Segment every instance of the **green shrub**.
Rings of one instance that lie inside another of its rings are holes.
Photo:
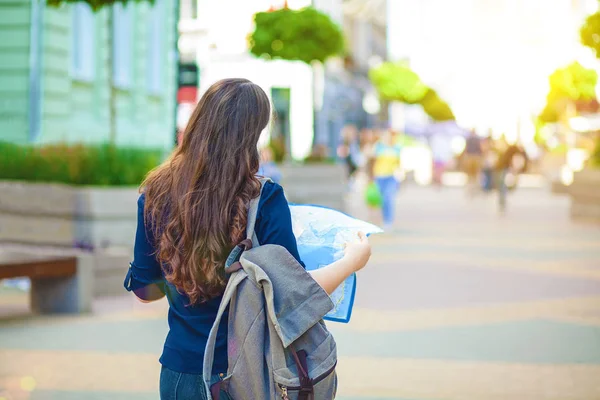
[[[138,3],[144,0],[135,0],[131,1],[123,0],[48,0],[47,3],[49,6],[57,8],[62,6],[65,4],[71,4],[79,2],[87,3],[91,9],[95,12],[97,12],[103,8],[107,8],[112,6],[117,3],[124,5],[131,3]],[[154,0],[147,0],[149,4],[154,4]]]
[[[132,148],[121,148],[106,144],[97,146],[60,144],[40,146],[24,146],[0,142],[0,180],[13,180],[37,182],[51,182],[78,185],[111,186],[131,186],[140,184],[148,171],[160,163],[163,151]]]

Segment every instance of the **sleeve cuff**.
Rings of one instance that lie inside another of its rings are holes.
[[[151,280],[142,278],[136,275],[134,270],[135,266],[132,262],[130,265],[125,278],[124,283],[124,287],[128,292],[135,291],[145,288],[147,286],[153,284],[158,284],[163,281],[160,279]]]

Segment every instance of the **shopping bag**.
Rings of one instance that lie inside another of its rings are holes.
[[[368,206],[374,208],[381,208],[383,200],[382,196],[375,182],[370,182],[367,187],[365,194],[365,199]]]

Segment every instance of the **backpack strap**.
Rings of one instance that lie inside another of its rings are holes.
[[[254,231],[258,212],[258,208],[260,200],[265,183],[271,181],[269,178],[260,178],[261,187],[259,196],[251,200],[248,207],[246,230],[246,239],[237,245],[230,253],[226,261],[225,266],[227,273],[232,273],[239,269],[241,266],[232,267],[240,258],[243,251],[251,249],[253,247],[257,247],[260,245]]]
[[[209,400],[219,400],[219,394],[221,386],[221,380],[211,387],[211,379],[214,360],[217,333],[224,313],[230,303],[233,296],[238,286],[246,277],[240,274],[235,274],[229,281],[219,307],[216,318],[210,331],[205,349],[203,363],[203,377]]]
[[[211,387],[212,368],[214,363],[214,356],[218,329],[224,313],[228,306],[239,284],[245,277],[239,274],[231,276],[227,285],[214,322],[209,335],[205,349],[203,364],[203,379],[210,399],[219,400],[220,385],[221,380]],[[258,207],[264,186],[271,179],[265,178],[260,179],[261,187],[259,196],[252,200],[249,205],[248,211],[246,233],[247,238],[234,248],[226,260],[225,266],[227,274],[232,274],[242,268],[239,260],[243,251],[251,249],[254,246],[258,248],[259,244],[254,231],[258,211]]]
[[[258,208],[264,187],[267,182],[271,182],[271,178],[261,178],[260,181],[261,185],[260,192],[259,196],[250,201],[247,218],[246,234],[246,238],[251,240],[254,247],[258,247],[260,245],[257,239],[254,231],[258,212]]]

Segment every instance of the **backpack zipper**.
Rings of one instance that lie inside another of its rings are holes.
[[[288,394],[288,390],[287,387],[283,386],[284,385],[279,385],[282,392],[281,396],[282,400],[289,400]]]

